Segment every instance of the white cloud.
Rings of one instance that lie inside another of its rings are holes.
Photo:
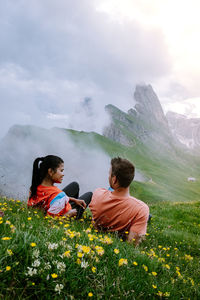
[[[151,84],[164,104],[182,100],[193,97],[197,97],[200,92],[198,83],[199,71],[197,60],[199,53],[193,45],[199,29],[199,23],[196,18],[191,22],[191,12],[195,10],[197,3],[193,0],[194,5],[189,14],[190,18],[184,21],[184,16],[188,9],[188,5],[181,3],[183,9],[179,11],[179,18],[176,25],[176,15],[172,7],[179,8],[180,0],[170,1],[163,1],[163,6],[159,0],[145,1],[124,1],[118,0],[96,1],[88,0],[78,1],[60,0],[56,2],[52,0],[24,0],[16,1],[9,0],[0,2],[0,32],[1,46],[0,69],[0,100],[1,110],[0,114],[1,130],[0,136],[4,135],[9,127],[15,123],[25,124],[26,122],[46,127],[57,126],[63,127],[71,125],[74,129],[83,130],[100,130],[106,120],[103,109],[106,104],[111,103],[126,111],[134,104],[132,96],[136,84],[142,82]],[[87,116],[80,118],[80,106],[85,97],[92,98],[94,105],[92,119]],[[184,47],[183,52],[178,45],[187,45],[188,40],[190,48]],[[182,38],[181,43],[174,43],[176,36]],[[182,31],[181,23],[187,35],[179,35]],[[177,53],[170,45],[177,45]],[[190,35],[189,28],[194,34]],[[197,24],[195,31],[192,30]],[[192,58],[193,63],[189,65]]]

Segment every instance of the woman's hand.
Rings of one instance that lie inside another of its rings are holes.
[[[86,208],[86,204],[84,200],[80,199],[70,198],[69,199],[74,202],[78,205],[85,209]]]

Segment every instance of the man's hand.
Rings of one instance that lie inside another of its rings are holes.
[[[80,206],[85,209],[86,208],[86,204],[84,200],[80,199],[76,199],[76,204]]]
[[[85,209],[87,205],[86,205],[85,201],[81,199],[69,198],[70,200],[74,202],[78,205]]]

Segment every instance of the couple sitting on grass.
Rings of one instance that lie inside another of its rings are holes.
[[[135,168],[131,162],[120,157],[111,159],[111,166],[109,176],[110,189],[99,188],[93,192],[88,192],[79,197],[79,183],[73,182],[68,185],[62,190],[55,186],[54,183],[62,183],[64,172],[64,161],[58,157],[53,155],[49,155],[45,157],[37,158],[34,162],[33,167],[32,184],[30,190],[30,195],[28,202],[28,207],[41,207],[46,211],[48,215],[55,216],[67,216],[71,217],[76,216],[77,220],[81,218],[84,211],[88,205],[92,213],[93,220],[95,223],[95,227],[99,230],[117,232],[121,235],[127,232],[127,238],[129,242],[134,241],[137,246],[146,232],[149,215],[149,208],[145,203],[129,195],[129,187],[134,177]]]

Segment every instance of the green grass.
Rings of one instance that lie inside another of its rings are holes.
[[[25,203],[10,199],[0,198],[0,210],[4,211],[5,215],[0,221],[0,299],[89,299],[88,293],[93,293],[92,299],[200,299],[200,288],[199,275],[200,271],[199,256],[200,242],[199,238],[200,230],[200,201],[182,202],[161,201],[156,203],[149,199],[150,210],[153,216],[152,222],[148,226],[148,233],[144,242],[136,249],[132,245],[122,241],[116,234],[97,233],[92,226],[89,210],[81,221],[45,217],[41,211],[27,209]],[[135,193],[141,194],[140,187],[136,182],[134,189]],[[61,287],[60,294],[56,290],[56,286]],[[98,252],[97,246],[101,247],[103,253]],[[114,249],[119,249],[119,254],[114,253]],[[119,266],[120,258],[125,263]],[[5,241],[4,237],[11,238]],[[80,248],[85,245],[89,248]]]

